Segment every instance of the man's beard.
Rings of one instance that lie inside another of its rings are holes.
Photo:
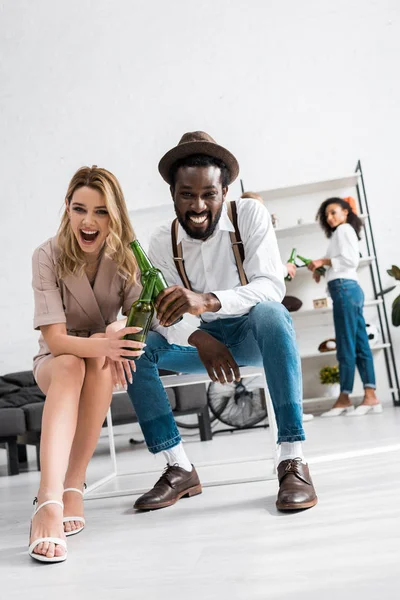
[[[222,204],[219,210],[216,214],[213,221],[211,221],[211,211],[206,211],[200,214],[192,212],[186,212],[184,217],[178,212],[175,205],[176,215],[180,224],[184,230],[191,238],[195,239],[204,240],[209,238],[213,234],[222,214],[223,204]],[[189,218],[191,216],[201,216],[206,214],[209,220],[209,224],[204,232],[194,230],[189,227],[188,222],[190,223]]]

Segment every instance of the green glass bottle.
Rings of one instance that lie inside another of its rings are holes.
[[[289,258],[288,263],[293,264],[295,264],[296,254],[296,248],[293,248]],[[292,277],[289,273],[285,278],[285,280],[290,281],[292,280]]]
[[[141,282],[143,287],[145,285],[149,271],[153,271],[157,275],[154,287],[153,296],[153,300],[155,300],[161,291],[169,287],[162,272],[158,269],[154,267],[138,240],[134,240],[130,245],[138,265],[141,272]],[[182,320],[182,317],[181,317],[173,323],[171,325],[175,324]]]
[[[153,299],[154,289],[157,278],[156,270],[150,270],[147,275],[146,280],[139,299],[132,304],[127,320],[126,327],[139,327],[143,328],[140,332],[126,335],[123,339],[128,340],[145,342],[152,320],[154,314]],[[131,360],[132,360],[132,357],[124,357]],[[137,357],[135,360],[141,357]]]
[[[310,259],[308,259],[299,255],[297,255],[297,258],[301,260],[306,266],[312,262],[312,260]],[[325,267],[322,266],[315,270],[322,276],[324,276],[326,272],[326,271]]]

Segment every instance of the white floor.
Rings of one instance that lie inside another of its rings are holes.
[[[203,494],[161,511],[137,514],[131,509],[135,496],[86,501],[87,529],[81,534],[68,540],[69,559],[62,565],[41,565],[30,560],[26,553],[29,515],[39,476],[31,462],[30,471],[15,477],[5,476],[5,452],[0,450],[0,600],[95,599],[123,600],[137,598],[148,600],[212,599],[349,600],[397,600],[400,596],[400,410],[387,406],[384,414],[356,419],[315,420],[305,424],[308,440],[306,448],[320,502],[314,509],[296,514],[281,514],[275,510],[276,480],[271,478],[272,463],[268,455],[268,430],[216,435],[212,442],[200,443],[196,437],[187,438],[186,448],[206,486]],[[154,482],[163,466],[162,460],[153,458],[142,445],[131,447],[126,427],[117,430],[119,472],[136,471],[136,475],[123,476],[105,486],[104,490],[135,488],[138,492]],[[90,468],[89,483],[109,470],[106,439],[102,438]],[[217,484],[245,480],[252,482],[222,485]]]

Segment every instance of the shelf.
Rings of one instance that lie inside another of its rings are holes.
[[[327,308],[311,309],[301,310],[292,312],[291,315],[292,317],[297,316],[307,316],[325,314],[330,313],[334,310],[332,307],[325,307]],[[364,302],[364,308],[378,306],[383,304],[383,299],[378,299],[376,300],[372,300]]]
[[[317,351],[317,352],[302,354],[300,356],[302,360],[310,359],[320,357],[333,356],[337,355],[335,349],[334,351],[324,352],[322,353]],[[374,346],[369,346],[371,347],[371,351],[373,352],[391,347],[389,343],[384,343],[386,344],[381,343],[383,344],[378,344]]]
[[[279,228],[275,230],[276,235],[278,239],[289,237],[293,238],[313,233],[320,232],[322,233],[322,229],[317,221],[303,223],[302,224],[284,228]],[[368,218],[368,214],[362,214],[359,218],[364,222]]]
[[[270,200],[283,199],[301,195],[317,193],[317,192],[326,191],[351,187],[357,185],[360,175],[359,171],[346,176],[325,180],[305,183],[293,186],[286,186],[278,188],[260,191],[258,193],[262,196],[264,200]]]

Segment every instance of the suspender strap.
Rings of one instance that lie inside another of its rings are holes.
[[[174,261],[179,275],[185,288],[192,290],[192,288],[184,266],[184,262],[182,248],[182,243],[177,244],[177,236],[179,224],[178,219],[175,219],[171,226],[171,236],[173,255]]]
[[[245,258],[244,247],[238,226],[237,219],[237,210],[235,201],[230,201],[232,202],[227,202],[227,209],[228,215],[234,227],[235,231],[230,233],[230,237],[233,251],[238,270],[240,281],[242,286],[248,285],[248,280],[243,267],[243,263]]]

